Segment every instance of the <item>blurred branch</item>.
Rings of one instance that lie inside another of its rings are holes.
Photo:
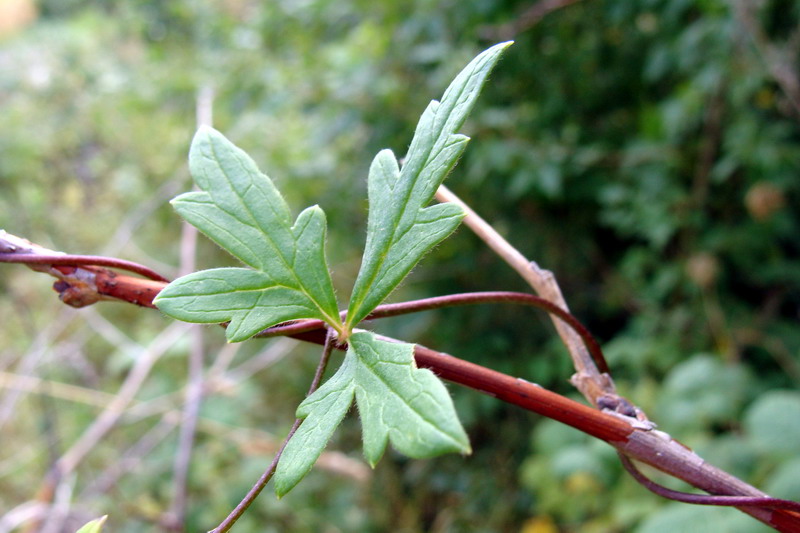
[[[204,359],[203,334],[201,328],[195,324],[189,332],[190,344],[187,359],[187,382],[183,413],[178,439],[178,444],[174,462],[172,487],[174,492],[172,506],[162,521],[169,531],[183,531],[187,506],[187,488],[190,468],[194,447],[197,424],[204,391],[204,377],[203,373]],[[183,222],[180,252],[180,274],[185,275],[195,270],[195,261],[198,231],[193,225]],[[212,94],[209,94],[202,106],[198,101],[198,115],[203,107],[208,107],[207,116],[209,121]]]
[[[540,22],[545,16],[554,11],[578,2],[580,0],[540,0],[530,6],[512,21],[498,26],[485,26],[478,31],[481,37],[485,39],[503,41],[515,38],[518,34],[531,28]]]
[[[180,418],[175,411],[164,413],[161,419],[142,435],[137,441],[121,454],[119,458],[111,465],[93,479],[81,493],[79,498],[88,500],[95,499],[100,495],[112,490],[123,475],[128,472],[132,471],[141,464],[144,460],[178,425]]]
[[[569,309],[558,285],[552,273],[539,267],[536,263],[528,260],[490,225],[446,187],[441,185],[435,196],[440,202],[451,202],[460,206],[466,213],[464,223],[521,276],[534,290],[539,296],[565,311]],[[600,398],[618,398],[613,382],[608,373],[602,372],[597,366],[581,336],[563,320],[551,315],[555,328],[569,352],[577,373],[570,380],[593,405],[597,405]]]
[[[18,361],[14,374],[15,376],[28,377],[32,375],[45,353],[49,351],[54,340],[60,336],[72,326],[72,321],[75,317],[73,309],[62,308],[61,312],[45,327],[37,334],[30,348]],[[10,389],[3,397],[0,403],[0,432],[2,432],[6,423],[13,415],[20,391],[16,389]]]
[[[39,521],[46,517],[50,506],[39,501],[27,501],[11,509],[2,516],[0,516],[0,533],[10,533],[26,523],[32,521]]]
[[[197,94],[196,117],[197,126],[211,126],[213,122],[213,110],[214,88],[209,84],[203,84],[199,89]]]
[[[98,407],[103,407],[109,403],[114,396],[101,391],[70,384],[41,379],[41,378],[14,373],[0,372],[0,389],[10,389],[50,396],[57,399],[86,404]]]
[[[116,424],[141,387],[156,362],[168,349],[184,335],[191,325],[176,322],[161,332],[136,360],[117,393],[101,414],[87,429],[73,445],[60,459],[57,463],[55,469],[60,476],[71,473],[103,436],[107,434]]]
[[[48,510],[47,515],[42,526],[38,528],[37,533],[62,533],[64,524],[69,515],[74,487],[75,480],[75,476],[71,475],[61,479],[56,488],[52,504]]]
[[[273,455],[280,449],[281,441],[272,434],[262,430],[232,426],[211,420],[202,420],[199,427],[204,433],[233,442],[244,454],[262,456]],[[363,483],[372,476],[372,470],[364,461],[352,458],[340,451],[324,450],[314,467],[346,477],[358,483]]]
[[[736,0],[734,3],[735,13],[739,21],[751,39],[757,51],[763,59],[770,74],[783,92],[796,117],[800,119],[800,71],[797,67],[798,63],[798,52],[797,48],[800,44],[800,30],[796,31],[782,46],[777,46],[769,37],[763,29],[758,19],[759,2],[752,0]]]
[[[137,359],[125,378],[119,390],[103,411],[89,426],[64,454],[54,464],[38,492],[37,499],[44,502],[51,501],[61,485],[98,443],[119,421],[125,410],[132,401],[157,361],[192,325],[176,323],[163,330]],[[34,522],[28,525],[26,531],[35,531],[38,527],[38,523]]]

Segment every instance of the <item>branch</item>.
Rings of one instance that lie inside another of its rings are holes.
[[[800,513],[800,503],[788,500],[773,498],[755,498],[743,496],[712,496],[682,492],[670,489],[652,481],[643,474],[628,457],[623,454],[619,454],[619,458],[623,466],[634,479],[652,492],[660,496],[677,501],[698,505],[723,506],[741,506],[754,505],[789,510]]]
[[[527,293],[500,291],[486,291],[484,292],[462,293],[390,304],[381,304],[367,316],[365,320],[390,317],[447,307],[493,303],[506,303],[527,305],[540,308],[557,317],[569,326],[584,342],[595,364],[604,372],[608,372],[608,366],[602,351],[596,340],[580,321],[568,312],[549,301],[543,298]],[[266,329],[255,336],[260,337],[291,336],[296,334],[319,329],[325,325],[321,320],[310,319],[275,326]],[[340,316],[345,317],[347,311],[342,311]]]
[[[470,207],[444,186],[440,186],[435,197],[441,202],[451,202],[460,206],[466,213],[464,223],[519,274],[543,299],[566,311],[569,309],[558,285],[552,273],[539,267],[536,263],[528,260]],[[610,376],[596,366],[581,336],[564,321],[551,316],[556,329],[571,356],[576,372],[571,379],[572,384],[594,405],[598,406],[601,399],[614,398],[620,400]]]
[[[249,507],[272,478],[274,474],[283,451],[302,423],[303,419],[297,418],[294,422],[287,436],[268,467],[243,499],[222,523],[209,533],[226,533]],[[320,360],[306,396],[313,394],[319,387],[336,343],[333,330],[328,329],[323,344],[323,350]]]
[[[70,255],[50,250],[8,233],[4,230],[0,230],[0,262],[17,263],[24,264],[33,270],[49,274],[57,278],[54,288],[59,294],[59,298],[66,304],[77,308],[87,306],[102,300],[116,299],[147,307],[153,307],[152,300],[169,280],[145,266],[119,259],[98,256]],[[147,276],[147,280],[119,274],[105,267],[117,268]]]
[[[540,0],[529,7],[512,21],[498,26],[486,26],[479,29],[479,32],[483,38],[492,40],[501,41],[513,39],[519,34],[530,29],[540,22],[547,15],[552,12],[577,2],[579,0]]]
[[[669,474],[713,495],[745,497],[745,500],[718,500],[719,504],[732,505],[779,531],[796,533],[800,532],[800,513],[776,507],[777,500],[729,474],[710,465],[692,451],[663,432],[655,430],[653,424],[625,414],[628,410],[625,400],[613,394],[599,394],[596,398],[598,410],[547,390],[540,386],[520,378],[515,378],[419,345],[415,349],[415,357],[419,367],[428,368],[444,379],[486,393],[498,399],[564,423],[614,446],[620,453]],[[81,267],[92,270],[96,279],[102,279],[113,274],[117,283],[95,300],[112,298],[152,308],[152,299],[165,283],[126,276],[122,279],[104,267]],[[326,332],[322,324],[316,329],[308,330],[309,324],[304,324],[306,331],[293,333],[291,337],[324,345]],[[579,335],[560,319],[556,319],[556,324],[575,337],[581,348],[587,353],[585,363],[590,371],[593,367],[596,376],[600,376]],[[530,274],[544,280],[544,289],[553,291],[553,286],[538,268],[529,266]],[[390,314],[397,311],[397,307],[386,306],[376,311]]]
[[[758,11],[760,3],[749,0],[736,0],[734,12],[743,29],[748,33],[758,54],[762,57],[769,73],[783,92],[796,118],[800,117],[800,73],[796,66],[796,53],[792,48],[794,39],[790,38],[785,44],[783,49],[772,43],[758,21]],[[800,38],[799,32],[794,38]]]
[[[178,446],[174,461],[172,486],[174,491],[172,505],[161,521],[168,531],[183,531],[187,506],[189,473],[194,449],[196,430],[203,398],[204,382],[204,359],[203,330],[195,325],[189,332],[190,340],[187,362],[187,382],[182,420],[178,438]],[[198,231],[193,225],[183,223],[180,252],[180,274],[187,274],[196,269],[195,259]],[[202,106],[198,105],[198,113]]]

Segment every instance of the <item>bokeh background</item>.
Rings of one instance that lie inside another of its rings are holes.
[[[155,1],[0,0],[0,228],[56,250],[117,256],[144,263],[172,278],[190,239],[167,201],[191,186],[185,162],[200,94],[213,95],[213,124],[252,156],[280,187],[294,211],[318,202],[329,216],[328,252],[340,295],[347,295],[356,275],[365,231],[367,168],[379,148],[405,152],[419,114],[471,57],[494,42],[516,39],[497,67],[464,130],[473,139],[447,183],[531,259],[555,273],[572,311],[602,340],[619,388],[670,434],[698,450],[707,460],[778,496],[800,500],[800,4],[791,0],[462,1],[271,0]],[[44,512],[35,499],[55,461],[69,452],[79,459],[56,486],[49,531],[75,531],[85,520],[109,513],[109,532],[169,531],[170,517],[178,517],[177,531],[206,531],[225,516],[268,464],[307,388],[319,349],[284,340],[257,340],[227,347],[220,329],[190,330],[152,311],[110,302],[75,311],[58,303],[46,277],[13,264],[0,271],[0,531],[22,531]],[[573,430],[468,390],[449,387],[472,440],[474,455],[413,462],[390,452],[373,472],[361,461],[358,422],[352,415],[333,440],[324,464],[282,501],[266,490],[235,531],[560,532],[763,531],[767,528],[734,510],[690,507],[661,500],[625,477],[611,448]],[[375,324],[384,333],[424,344],[573,396],[568,358],[546,317],[533,311],[494,306],[437,311]],[[465,228],[428,255],[393,300],[475,290],[526,290],[522,281]],[[192,352],[202,360],[203,396],[187,484],[175,472],[188,377]],[[128,394],[117,423],[98,440],[86,435],[102,411]],[[196,268],[233,264],[233,260],[201,238],[196,247]]]

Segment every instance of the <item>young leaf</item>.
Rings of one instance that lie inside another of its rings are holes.
[[[202,126],[195,135],[190,152],[190,172],[201,191],[182,194],[171,202],[179,214],[227,251],[253,269],[223,268],[201,271],[177,279],[162,290],[154,302],[162,312],[184,321],[204,323],[230,322],[226,332],[227,338],[233,342],[245,340],[262,329],[284,321],[305,318],[322,319],[341,331],[338,309],[324,252],[326,222],[324,212],[317,205],[304,210],[292,225],[289,208],[269,178],[262,174],[250,157],[212,128]]]
[[[373,467],[383,454],[389,441],[397,451],[413,458],[427,458],[451,452],[470,453],[469,441],[459,421],[449,394],[440,380],[429,370],[416,368],[413,357],[413,345],[379,340],[371,332],[359,331],[350,336],[350,346],[342,365],[334,376],[299,406],[296,416],[306,419],[285,448],[277,467],[275,478],[276,491],[280,497],[288,492],[305,476],[321,453],[355,397],[362,423],[365,457]]]
[[[469,138],[455,132],[460,128],[470,112],[486,78],[501,54],[512,43],[508,42],[493,46],[479,55],[462,70],[444,93],[441,102],[432,101],[421,117],[407,155],[406,162],[401,171],[393,153],[389,150],[382,150],[373,161],[368,177],[369,214],[366,246],[361,268],[356,281],[348,310],[347,325],[349,329],[365,318],[374,308],[382,302],[429,250],[454,231],[463,216],[461,209],[453,204],[442,204],[426,207],[438,187],[452,168],[463,151]]]

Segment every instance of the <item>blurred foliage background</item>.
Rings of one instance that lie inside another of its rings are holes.
[[[200,88],[213,90],[214,125],[250,154],[281,188],[295,211],[318,202],[329,216],[329,258],[341,293],[348,293],[358,268],[366,218],[366,171],[375,152],[387,146],[403,154],[420,113],[472,56],[495,41],[517,40],[498,65],[465,131],[474,139],[447,184],[531,258],[555,273],[573,312],[603,341],[618,387],[668,432],[699,451],[705,458],[773,494],[800,500],[800,97],[800,4],[787,0],[643,0],[639,2],[274,0],[153,1],[0,0],[0,227],[56,250],[121,256],[176,276],[183,227],[166,202],[191,186],[185,162]],[[153,357],[153,367],[118,423],[58,486],[59,523],[51,531],[73,531],[88,519],[108,512],[110,532],[167,531],[166,519],[178,499],[173,475],[191,335],[154,312],[111,302],[76,311],[60,305],[42,275],[8,264],[0,277],[0,528],[9,532],[35,514],[31,503],[54,461],[73,445],[144,357]],[[414,462],[390,453],[373,472],[361,463],[358,425],[353,415],[333,441],[329,467],[317,469],[285,499],[264,493],[235,531],[483,531],[562,532],[762,531],[766,528],[734,510],[698,508],[662,501],[624,476],[611,448],[568,428],[453,385],[451,390],[472,440],[475,455]],[[208,530],[226,515],[267,465],[308,385],[318,350],[286,341],[256,341],[225,347],[223,332],[208,327],[203,334],[205,389],[189,478],[184,530]],[[570,395],[570,363],[544,315],[494,306],[441,311],[375,324],[380,331],[439,349]],[[393,299],[478,290],[526,290],[522,282],[465,228],[429,255]],[[232,260],[201,238],[196,255],[199,268],[231,264]]]

